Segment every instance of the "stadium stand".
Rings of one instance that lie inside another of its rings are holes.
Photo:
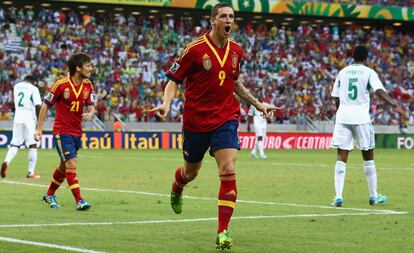
[[[6,9],[0,8],[0,20],[2,24],[0,35],[0,119],[11,119],[13,110],[12,85],[28,73],[35,75],[43,93],[60,76],[64,75],[66,58],[73,52],[85,52],[92,55],[96,69],[93,79],[98,97],[97,114],[102,121],[111,120],[112,113],[117,113],[124,122],[156,122],[156,116],[148,111],[160,103],[163,89],[166,82],[165,73],[185,45],[208,30],[210,22],[205,18],[134,15],[130,13],[109,13],[64,11],[60,9],[41,9],[37,10],[12,7]],[[240,42],[245,50],[246,58],[242,66],[242,75],[246,86],[256,94],[265,97],[267,102],[284,106],[285,110],[276,112],[276,123],[294,124],[305,120],[305,116],[313,120],[333,120],[335,107],[330,98],[330,88],[339,69],[351,62],[351,50],[356,44],[363,43],[371,48],[368,65],[376,70],[393,97],[399,100],[411,114],[414,110],[414,31],[397,29],[391,26],[373,27],[363,27],[358,25],[312,24],[285,25],[276,23],[243,22],[234,27],[234,39]],[[399,125],[398,115],[393,114],[385,105],[378,103],[371,110],[375,124]],[[180,122],[184,96],[180,93],[171,106],[171,121]],[[412,5],[413,1],[348,1],[354,3]],[[241,121],[245,121],[248,106],[243,103]],[[414,125],[414,116],[410,115],[409,125]]]
[[[320,0],[322,1],[315,1],[318,2],[337,3],[354,4],[371,5],[390,6],[410,7],[414,7],[414,1],[412,0],[334,0],[326,1]]]

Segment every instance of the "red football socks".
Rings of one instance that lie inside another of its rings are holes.
[[[82,198],[80,194],[79,182],[77,177],[76,174],[76,168],[66,168],[66,178],[69,186],[75,199],[76,203],[78,203]]]
[[[50,195],[54,195],[56,191],[64,180],[66,176],[63,168],[60,168],[60,165],[58,165],[55,170],[53,175],[51,183],[47,192],[47,195],[52,196]]]
[[[218,198],[218,228],[217,233],[223,232],[223,230],[227,230],[229,222],[233,213],[234,208],[236,203],[237,195],[236,178],[236,174],[229,174],[227,175],[221,175],[220,178],[221,183]]]
[[[183,189],[183,188],[189,181],[184,175],[184,167],[181,167],[177,169],[175,173],[175,180],[172,186],[172,190],[177,194],[179,195],[182,193]]]

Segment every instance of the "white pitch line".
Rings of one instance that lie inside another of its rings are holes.
[[[391,210],[377,209],[353,208],[342,207],[340,208],[329,206],[325,206],[302,204],[289,203],[275,202],[263,201],[241,200],[237,200],[238,203],[257,204],[268,205],[291,206],[309,208],[329,209],[342,210],[346,210],[364,212],[379,212],[400,214],[401,212]],[[139,191],[129,190],[105,189],[100,188],[96,188],[82,187],[82,190],[94,191],[99,192],[124,193],[143,195],[155,196],[164,197],[170,197],[170,195],[168,194],[155,193]],[[20,182],[8,180],[0,180],[0,183],[14,184],[19,185],[24,185],[45,188],[49,185],[44,185],[29,183]],[[217,198],[201,197],[190,196],[184,195],[183,197],[187,199],[204,200],[213,201],[217,201]]]
[[[97,222],[84,222],[62,223],[38,224],[6,224],[0,225],[0,228],[32,227],[39,227],[80,226],[88,226],[111,225],[126,225],[149,224],[176,223],[194,222],[217,221],[217,217],[213,218],[205,218],[183,219],[152,220],[142,221],[124,221],[126,222],[119,221]],[[392,212],[388,213],[372,212],[368,212],[364,213],[331,213],[321,214],[317,213],[313,214],[300,214],[278,215],[269,215],[247,216],[232,217],[232,220],[262,219],[302,218],[315,217],[326,217],[349,216],[355,216],[378,215],[399,215],[406,214],[406,212]]]
[[[60,245],[45,243],[18,239],[5,237],[0,237],[0,241],[3,241],[13,243],[23,244],[32,245],[50,248],[60,249],[68,251],[76,252],[89,253],[103,253],[105,252],[86,249]]]
[[[236,162],[238,163],[258,165],[262,165],[283,166],[291,166],[306,167],[310,167],[314,168],[316,167],[329,168],[333,168],[335,165],[320,164],[314,165],[315,164],[296,163],[272,162],[250,161],[242,161],[240,160]],[[160,161],[158,160],[165,161],[173,161],[182,162],[182,159],[174,158],[151,157],[138,157],[125,156],[121,157],[117,157],[117,159],[132,160],[141,160]],[[403,170],[414,171],[414,168],[410,167],[380,167],[380,166],[376,169],[383,170]],[[79,156],[79,158],[85,157],[86,158],[105,158],[105,156],[87,155]],[[348,165],[349,168],[362,168],[361,166],[355,165]],[[216,163],[215,161],[205,160],[204,159],[203,163]]]
[[[257,165],[261,165],[284,166],[295,166],[303,168],[309,167],[313,168],[317,167],[328,168],[332,168],[333,170],[334,165],[321,164],[313,165],[315,164],[295,163],[274,162],[248,161],[244,161],[238,160],[237,163]],[[117,159],[130,160],[140,160],[161,161],[173,161],[182,162],[182,159],[175,158],[153,157],[143,157],[124,156],[120,157],[117,157]],[[410,167],[384,167],[378,166],[376,170],[399,170],[414,171],[414,168]],[[85,155],[79,155],[78,158],[108,158],[107,156]],[[361,166],[357,165],[348,165],[347,168],[362,168]],[[205,159],[202,163],[217,163],[214,161]],[[53,154],[46,153],[46,155],[51,155]]]

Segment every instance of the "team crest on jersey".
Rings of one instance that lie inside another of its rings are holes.
[[[65,99],[69,99],[70,95],[70,91],[69,88],[65,88],[63,95],[63,96]]]
[[[181,65],[176,62],[174,62],[169,71],[175,74],[178,69],[179,69],[180,66]]]
[[[238,64],[237,65],[238,61],[238,57],[237,54],[233,54],[232,57],[232,66],[233,68],[237,68]]]
[[[85,89],[83,92],[83,97],[85,100],[88,99],[89,94],[89,90]]]
[[[202,57],[203,63],[203,65],[204,69],[208,71],[209,70],[212,68],[212,63],[210,58],[208,54],[204,54],[203,59]]]

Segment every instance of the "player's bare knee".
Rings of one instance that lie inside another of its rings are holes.
[[[221,175],[234,174],[235,172],[235,168],[234,161],[232,160],[228,160],[221,162],[219,166],[219,174]]]
[[[65,163],[66,162],[61,161],[59,165],[59,170],[63,173],[65,173],[66,168]]]
[[[337,161],[341,161],[345,163],[347,163],[347,157],[345,156],[339,156],[338,154],[337,159]]]
[[[197,176],[201,167],[201,162],[195,163],[193,163],[185,162],[184,167],[184,175],[187,179],[191,181],[194,180]]]
[[[262,141],[263,139],[263,137],[261,136],[259,136],[257,137],[258,141]]]
[[[337,152],[337,161],[341,161],[345,163],[347,163],[348,155],[349,151],[347,150],[338,149]]]
[[[66,161],[65,164],[65,168],[76,168],[77,163],[75,158],[73,158],[71,159]]]
[[[36,149],[37,148],[37,144],[33,144],[28,146],[30,147],[28,148],[32,149]]]
[[[190,167],[185,168],[184,171],[184,175],[186,179],[190,181],[194,180],[197,176],[199,172],[199,168],[193,167],[190,166]]]
[[[374,160],[374,154],[373,149],[369,149],[371,150],[363,150],[362,152],[363,160],[366,161]]]

